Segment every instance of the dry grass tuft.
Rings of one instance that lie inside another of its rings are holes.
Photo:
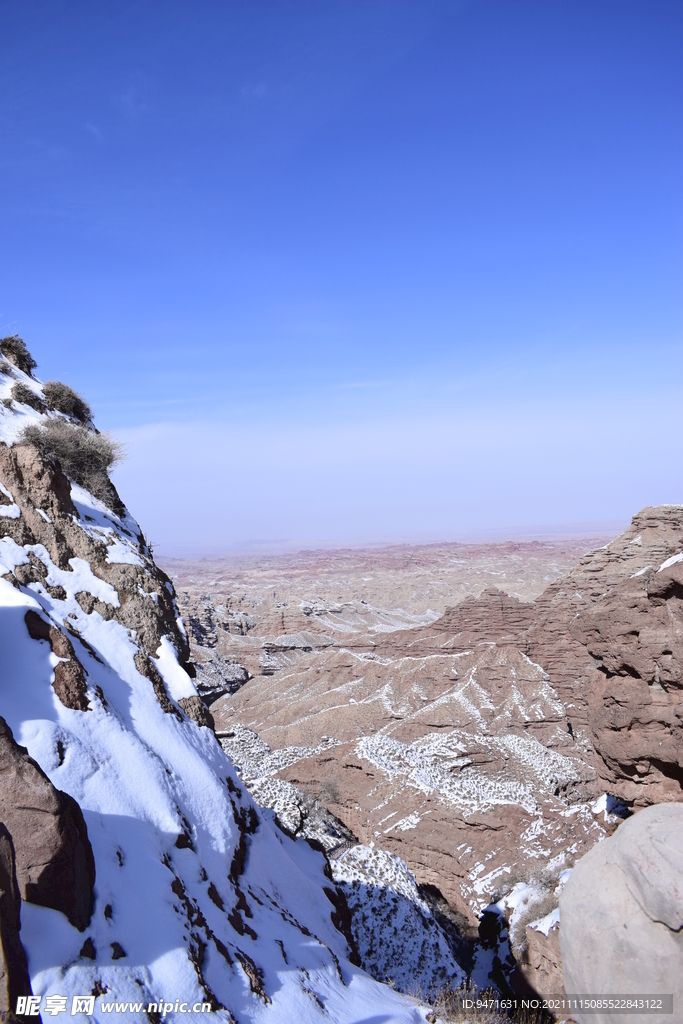
[[[87,402],[77,392],[67,385],[58,381],[47,381],[44,386],[43,390],[45,398],[45,403],[48,409],[60,412],[83,423],[88,423],[92,418],[92,412]]]
[[[19,369],[31,376],[32,370],[38,365],[32,357],[27,349],[24,341],[17,335],[0,338],[0,352]]]
[[[111,507],[116,507],[118,500],[115,490],[109,479],[108,471],[123,458],[123,447],[107,434],[103,434],[54,418],[44,426],[28,425],[23,432],[19,441],[38,450],[44,458],[50,461],[58,461],[65,475]]]
[[[526,927],[534,921],[540,920],[557,908],[559,904],[559,896],[555,894],[554,888],[546,890],[543,896],[535,901],[530,903],[515,921],[509,935],[509,942],[512,953],[517,961],[522,959],[527,949]]]
[[[18,383],[13,386],[11,393],[12,399],[17,402],[28,406],[41,413],[45,412],[45,404],[39,395],[34,392],[29,386],[23,383]]]

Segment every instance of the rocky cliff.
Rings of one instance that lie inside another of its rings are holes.
[[[0,821],[0,938],[2,943],[0,1011],[32,987],[41,1004],[72,1008],[73,997],[84,997],[75,1019],[109,1019],[114,1002],[131,1022],[183,1018],[211,1011],[222,1021],[317,1019],[348,1021],[381,1012],[397,1022],[425,1019],[417,1004],[376,983],[356,967],[343,929],[345,912],[330,881],[324,857],[305,842],[294,841],[255,805],[214,736],[212,721],[194,685],[186,635],[171,582],[155,564],[139,526],[125,508],[106,475],[112,444],[95,431],[89,408],[63,384],[44,385],[33,376],[34,365],[19,338],[0,340],[0,657]]]
[[[683,506],[661,506],[646,509],[634,516],[630,528],[613,542],[585,557],[566,579],[551,586],[537,603],[535,621],[526,636],[528,654],[542,664],[577,725],[588,728],[600,785],[631,806],[640,807],[656,802],[683,800],[683,540]]]

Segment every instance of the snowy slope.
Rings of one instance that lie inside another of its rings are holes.
[[[48,543],[18,543],[10,534],[0,539],[0,713],[56,787],[75,797],[83,811],[96,864],[95,905],[89,928],[79,933],[60,912],[23,903],[21,932],[34,992],[43,997],[66,996],[70,1011],[72,996],[96,995],[90,1020],[109,1020],[108,1002],[129,1001],[142,1006],[125,1012],[128,1021],[207,1019],[199,1005],[210,1004],[212,1017],[224,1021],[420,1022],[427,1011],[351,965],[345,936],[333,926],[324,857],[302,841],[292,841],[275,824],[273,814],[256,807],[212,732],[186,717],[177,701],[197,693],[177,656],[178,634],[164,637],[153,658],[175,713],[163,709],[151,680],[139,671],[134,657],[142,650],[137,630],[122,618],[123,597],[117,581],[156,571],[138,526],[126,512],[118,516],[74,483],[70,492],[76,511],[68,521],[99,554],[97,558],[70,557],[61,567],[52,559]],[[89,711],[74,710],[60,702],[52,687],[57,658],[47,641],[31,639],[23,617],[30,608],[70,635],[77,658],[85,670]],[[8,534],[27,516],[39,513],[46,532],[55,529],[50,512],[18,504],[14,480],[0,479],[7,502],[0,509]],[[0,408],[0,447],[15,444],[25,422],[45,419],[27,407]],[[143,605],[153,617],[163,595],[141,587]],[[40,383],[14,369],[2,392],[19,379],[38,391]],[[20,567],[38,565],[41,578],[22,583]],[[98,600],[88,613],[84,594]],[[161,1013],[145,1007],[162,1002]]]
[[[350,912],[350,928],[363,967],[378,980],[391,983],[400,991],[434,994],[445,986],[456,988],[466,980],[458,958],[462,958],[462,940],[454,950],[452,929],[448,935],[433,908],[420,891],[414,874],[398,855],[358,843],[355,836],[323,807],[292,784],[275,776],[281,766],[296,762],[307,751],[294,747],[274,752],[254,733],[237,724],[228,736],[219,734],[221,744],[233,761],[240,777],[259,805],[273,810],[277,818],[293,835],[310,837],[327,851],[332,879],[344,896]]]

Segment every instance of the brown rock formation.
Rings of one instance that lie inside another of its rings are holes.
[[[88,711],[89,707],[84,671],[76,656],[70,640],[63,632],[49,623],[33,610],[29,610],[24,617],[31,639],[48,641],[52,652],[61,659],[55,667],[53,689],[63,705],[73,710]]]
[[[526,947],[522,961],[518,962],[511,980],[512,988],[520,995],[560,996],[565,994],[562,960],[559,938],[559,926],[551,927],[547,935],[527,925],[526,930]]]
[[[675,561],[666,568],[659,568],[683,550],[683,508],[677,505],[644,510],[634,517],[629,529],[605,548],[588,554],[564,580],[550,587],[537,602],[538,616],[527,635],[527,654],[545,667],[574,724],[587,727],[597,756],[594,760],[602,787],[635,807],[683,797],[683,562]]]
[[[16,876],[14,848],[10,834],[4,825],[0,823],[0,1019],[8,1019],[10,1014],[15,1010],[17,997],[31,994],[31,987],[25,955],[20,939],[20,908],[21,900]]]
[[[72,924],[81,931],[88,925],[92,911],[95,865],[83,815],[75,800],[55,787],[25,749],[17,745],[4,719],[0,718],[0,819],[10,831],[13,840],[16,860],[16,876],[22,900],[63,912]]]
[[[214,729],[214,723],[212,715],[199,696],[196,695],[184,698],[180,698],[178,702],[189,718],[196,722],[199,726]]]

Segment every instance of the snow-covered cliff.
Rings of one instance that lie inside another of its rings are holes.
[[[373,980],[357,967],[341,926],[344,915],[321,854],[304,841],[292,841],[275,823],[273,813],[256,807],[216,739],[193,682],[187,643],[171,583],[155,564],[141,530],[110,487],[98,488],[98,497],[67,474],[40,438],[57,423],[77,447],[94,427],[80,410],[50,408],[43,385],[31,375],[33,367],[9,344],[0,366],[0,713],[8,728],[0,728],[0,817],[12,837],[21,902],[21,938],[36,1004],[23,986],[21,1009],[83,1020],[109,1020],[118,1002],[120,1019],[139,1021],[206,1019],[207,1013],[222,1021],[419,1022],[429,1009]],[[21,980],[4,992],[5,1007],[21,988]],[[10,976],[13,970],[11,950],[3,950]]]

